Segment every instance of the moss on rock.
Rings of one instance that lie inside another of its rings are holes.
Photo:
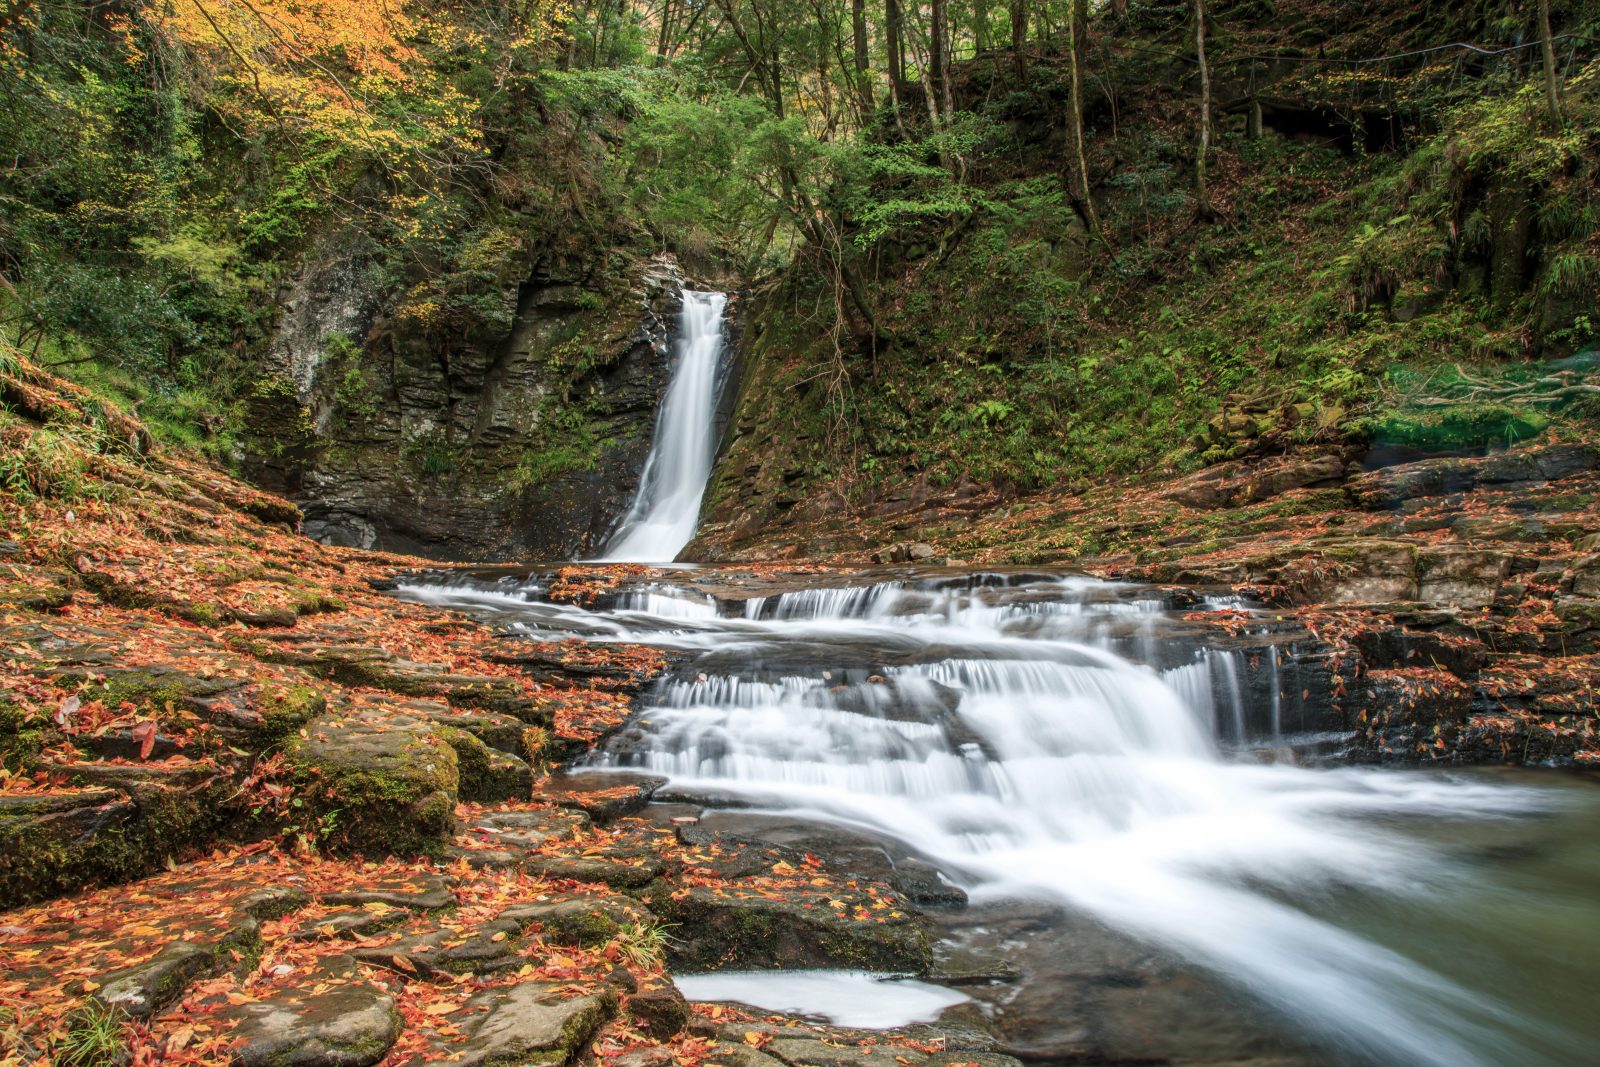
[[[323,716],[302,737],[294,738],[285,751],[301,792],[332,849],[370,855],[435,855],[443,853],[454,831],[454,809],[461,781],[457,751],[444,741],[430,724],[371,707],[353,713]]]

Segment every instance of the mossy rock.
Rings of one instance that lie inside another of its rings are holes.
[[[285,751],[296,778],[300,797],[309,802],[310,816],[318,821],[329,846],[336,851],[375,856],[442,855],[455,830],[454,809],[459,793],[460,775],[457,753],[428,723],[372,708],[342,715],[329,715],[315,721],[303,737],[293,738]]]
[[[251,707],[260,715],[260,724],[254,732],[258,740],[271,741],[289,735],[325,711],[327,707],[327,700],[321,689],[312,684],[284,685],[268,681],[260,686],[250,700]]]
[[[185,857],[214,842],[229,824],[235,809],[227,800],[228,788],[219,782],[188,788],[151,781],[123,788],[97,787],[61,794],[29,794],[0,798],[0,908],[17,906],[100,884],[120,883],[155,871],[168,859]]]
[[[889,914],[871,907],[871,900],[843,887],[834,887],[841,897],[797,889],[777,898],[758,892],[720,891],[697,886],[680,895],[660,894],[651,903],[662,919],[678,927],[669,946],[669,961],[676,970],[693,971],[726,968],[785,968],[843,967],[863,970],[923,973],[931,964],[931,949],[921,925],[912,917],[909,902]],[[869,908],[866,919],[851,918],[858,906]],[[847,906],[841,913],[828,903],[842,897]]]
[[[436,732],[455,751],[458,766],[460,799],[468,801],[490,803],[527,798],[531,794],[533,775],[527,764],[515,756],[488,746],[475,735],[463,729],[441,726]]]
[[[537,925],[540,938],[547,943],[592,948],[603,946],[631,927],[647,927],[655,924],[654,916],[634,899],[624,896],[590,896],[560,900],[532,902],[514,907],[500,917],[516,921],[520,926]]]

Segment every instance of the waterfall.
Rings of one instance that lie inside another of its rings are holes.
[[[705,488],[715,459],[714,423],[720,382],[719,363],[724,344],[723,320],[727,300],[726,293],[684,291],[676,346],[677,364],[659,412],[653,443],[634,500],[601,558],[606,561],[671,562],[694,536]]]
[[[589,767],[667,775],[677,792],[833,824],[900,841],[963,887],[975,904],[1021,898],[1053,900],[1192,960],[1340,1049],[1337,1062],[1413,1067],[1544,1067],[1588,1062],[1564,1029],[1517,1013],[1504,998],[1522,981],[1481,981],[1471,964],[1452,974],[1430,944],[1391,945],[1361,926],[1365,915],[1389,913],[1460,940],[1459,915],[1537,912],[1547,897],[1489,886],[1494,870],[1465,863],[1454,842],[1476,826],[1536,827],[1565,804],[1555,793],[1481,778],[1351,767],[1320,769],[1255,758],[1260,742],[1287,750],[1327,728],[1301,721],[1285,735],[1279,686],[1300,687],[1264,628],[1257,657],[1246,634],[1219,643],[1152,590],[1050,575],[977,575],[792,590],[747,600],[718,600],[690,586],[636,586],[607,611],[561,606],[559,616],[518,609],[498,590],[477,597],[455,586],[410,591],[432,602],[519,613],[532,637],[644,642],[689,653],[649,696],[638,718],[589,759]],[[1549,958],[1581,951],[1523,932]],[[1512,956],[1541,958],[1519,941]]]

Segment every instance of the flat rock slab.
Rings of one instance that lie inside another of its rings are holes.
[[[500,918],[514,921],[524,927],[535,926],[542,940],[552,944],[591,947],[603,946],[629,926],[654,923],[654,916],[634,899],[620,896],[587,896],[519,905],[501,913]]]
[[[616,773],[581,772],[553,777],[546,791],[558,806],[583,810],[597,825],[605,825],[625,816],[637,813],[647,805],[655,792],[668,782],[667,778],[651,775]]]
[[[523,862],[523,868],[530,872],[546,878],[605,884],[615,889],[638,889],[648,885],[664,873],[667,865],[655,856],[618,859],[529,855]]]
[[[414,878],[392,881],[383,881],[359,890],[345,890],[321,894],[318,899],[325,904],[359,906],[376,903],[407,910],[421,912],[438,910],[454,906],[457,902],[448,879],[432,875],[422,875]]]
[[[180,995],[193,982],[227,968],[235,950],[246,950],[258,944],[260,921],[291,913],[310,901],[303,891],[293,888],[268,887],[245,894],[203,935],[189,929],[171,931],[175,939],[148,960],[99,975],[95,999],[136,1019],[148,1018]]]
[[[393,999],[368,984],[338,986],[320,993],[291,988],[258,1002],[228,1007],[223,1016],[239,1019],[233,1034],[236,1044],[232,1058],[236,1067],[367,1067],[383,1058],[401,1033],[401,1020]]]
[[[554,986],[543,983],[523,983],[509,987],[486,990],[470,999],[461,1027],[470,1031],[466,1040],[452,1048],[450,1058],[437,1060],[431,1067],[555,1067],[570,1061],[594,1033],[615,1012],[616,1000],[612,992],[604,991],[578,996],[564,995]],[[473,1026],[469,1020],[475,1016],[482,1019]]]
[[[661,917],[679,927],[668,955],[675,966],[687,969],[843,967],[924,974],[931,965],[930,945],[920,924],[912,917],[909,903],[893,908],[883,906],[885,900],[839,885],[817,890],[786,888],[777,896],[755,888],[694,887],[651,900]]]
[[[440,972],[459,974],[473,973],[480,974],[494,973],[518,967],[524,961],[517,953],[520,925],[511,919],[499,919],[470,930],[441,929],[407,936],[387,945],[358,947],[351,954],[356,960],[410,974],[430,975]]]
[[[877,1032],[801,1026],[779,1026],[766,1022],[724,1024],[711,1031],[721,1044],[710,1060],[724,1067],[768,1067],[774,1063],[791,1067],[962,1067],[1022,1067],[1021,1061],[1007,1055],[987,1051],[988,1042],[980,1042],[968,1048],[949,1051],[929,1052],[925,1049],[948,1043],[948,1036],[929,1028]]]

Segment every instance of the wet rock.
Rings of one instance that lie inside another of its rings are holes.
[[[401,1018],[392,998],[367,984],[341,985],[321,992],[295,989],[284,990],[255,1003],[226,1007],[222,1016],[235,1018],[233,1062],[238,1067],[366,1067],[383,1058],[401,1033]]]
[[[914,859],[903,859],[894,863],[894,872],[891,882],[894,888],[916,904],[931,907],[961,907],[967,903],[967,894],[959,887],[946,882],[935,867],[922,861]]]
[[[451,1058],[437,1062],[465,1067],[485,1067],[514,1064],[523,1067],[551,1067],[569,1062],[616,1009],[616,997],[608,991],[576,996],[561,993],[557,987],[542,983],[523,983],[509,987],[486,990],[470,999],[460,1027],[469,1035],[452,1049]]]
[[[577,773],[557,776],[551,780],[545,792],[558,806],[582,810],[597,825],[606,825],[618,819],[641,811],[659,788],[669,780],[661,776],[602,773]]]
[[[514,921],[521,927],[533,926],[544,941],[554,944],[593,947],[604,945],[628,927],[652,924],[655,917],[635,900],[627,897],[586,896],[553,901],[522,904],[501,913],[500,918]]]
[[[1358,632],[1350,639],[1368,667],[1382,669],[1421,666],[1435,666],[1449,671],[1458,677],[1471,679],[1484,666],[1489,651],[1481,641],[1398,626],[1375,626]]]
[[[658,1040],[667,1040],[679,1033],[687,1026],[691,1015],[689,1004],[675,986],[669,983],[647,986],[633,994],[629,999],[627,1005],[628,1014],[641,1021],[643,1030]]]
[[[372,885],[358,890],[342,890],[320,894],[319,900],[325,904],[340,905],[356,905],[379,904],[415,912],[435,911],[454,906],[457,902],[449,880],[437,875],[421,875],[408,879],[392,881],[379,881]]]
[[[1421,668],[1367,671],[1351,696],[1358,734],[1357,751],[1365,758],[1380,760],[1428,760],[1454,758],[1453,743],[1472,712],[1473,686],[1443,671]]]
[[[305,737],[294,738],[284,751],[304,795],[315,799],[315,814],[334,819],[330,843],[342,850],[364,854],[409,856],[442,853],[453,835],[460,774],[455,751],[438,736],[431,723],[406,716],[399,710],[375,700],[323,716],[311,724]]]
[[[835,967],[920,973],[929,968],[931,957],[928,941],[919,923],[911,916],[909,902],[899,909],[844,886],[785,889],[781,895],[737,885],[728,888],[692,887],[669,894],[659,894],[651,900],[653,911],[678,928],[669,947],[669,962],[686,971],[726,968],[786,968]]]

